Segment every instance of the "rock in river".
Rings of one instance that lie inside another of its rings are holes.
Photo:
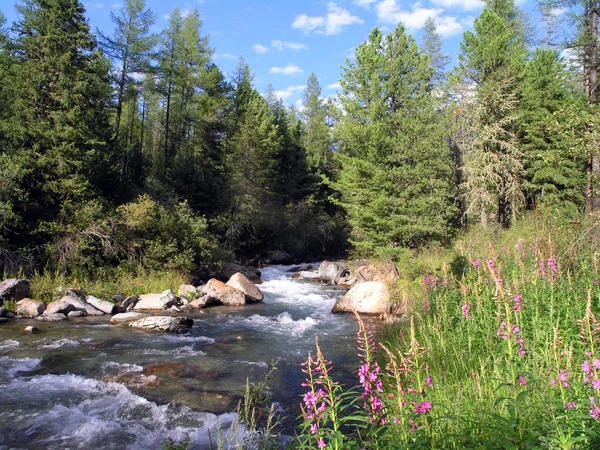
[[[105,314],[114,314],[116,306],[114,303],[100,299],[90,295],[88,295],[85,299],[87,303],[88,303]]]
[[[17,308],[16,309],[17,314],[20,314],[26,317],[35,317],[41,314],[46,310],[46,306],[43,302],[29,298],[25,298],[16,303]]]
[[[384,314],[388,312],[390,299],[387,287],[383,282],[365,282],[357,284],[343,297],[337,301],[332,310],[333,313],[348,312],[356,312],[366,314]]]
[[[148,331],[157,331],[179,333],[187,333],[193,325],[193,320],[185,317],[159,316],[150,316],[128,323],[129,328],[130,327]]]
[[[241,291],[245,294],[247,301],[252,302],[261,302],[264,298],[263,294],[258,287],[242,274],[238,272],[231,277],[226,284],[232,287]]]
[[[344,265],[340,263],[327,261],[323,261],[318,268],[319,280],[323,282],[332,282],[336,284],[339,282],[340,278],[344,277],[348,273],[348,269]]]
[[[115,324],[124,323],[133,321],[146,317],[146,315],[142,313],[136,312],[125,312],[127,313],[122,313],[114,315],[110,320],[110,323]]]
[[[216,279],[211,279],[203,288],[202,292],[210,298],[227,306],[241,306],[246,304],[246,298],[244,292],[228,285]]]
[[[164,310],[168,309],[172,306],[180,303],[178,298],[174,294],[172,290],[168,289],[160,294],[155,293],[151,294],[145,294],[140,296],[138,302],[134,305],[134,310]]]
[[[2,299],[20,300],[28,296],[30,292],[30,282],[27,280],[23,280],[14,278],[5,280],[0,284],[0,306],[2,303]]]

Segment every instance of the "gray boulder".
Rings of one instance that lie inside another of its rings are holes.
[[[388,284],[396,283],[400,279],[400,275],[395,264],[391,262],[377,265],[375,264],[371,264],[359,267],[355,273],[358,282],[379,281]]]
[[[122,303],[121,307],[127,309],[131,306],[133,308],[138,301],[139,299],[139,297],[134,295],[132,296],[128,296]]]
[[[92,306],[105,314],[112,314],[115,312],[116,306],[114,303],[108,301],[102,300],[88,294],[85,299],[88,304],[92,305]]]
[[[195,294],[199,291],[198,290],[195,286],[186,284],[181,284],[178,290],[178,295],[183,296],[188,296],[191,294]]]
[[[244,276],[244,275],[240,273],[236,273],[228,280],[227,285],[243,292],[245,294],[247,302],[260,302],[264,299],[264,295],[258,287]]]
[[[67,320],[67,316],[65,314],[59,313],[47,313],[49,314],[43,313],[45,314],[40,315],[35,318],[35,320],[41,321],[52,322],[57,322]]]
[[[20,300],[26,297],[30,294],[30,282],[27,280],[23,280],[14,278],[5,280],[0,284],[0,300],[14,300]],[[0,301],[0,305],[2,302]]]
[[[74,318],[83,317],[87,315],[85,312],[78,310],[74,311],[72,311],[67,314],[67,317],[70,318]]]
[[[365,282],[363,283],[358,283],[347,292],[346,295],[337,301],[332,309],[332,313],[352,312],[356,312],[364,314],[374,314],[378,315],[388,313],[390,306],[390,296],[386,285],[381,282]]]
[[[296,278],[312,280],[319,280],[320,276],[318,272],[310,271],[301,271],[293,273],[292,278]]]
[[[110,322],[112,324],[116,324],[125,323],[141,319],[147,315],[142,313],[136,312],[127,312],[125,313],[120,313],[115,315],[111,317]]]
[[[35,317],[41,314],[46,310],[46,306],[43,302],[29,298],[25,298],[17,302],[16,306],[17,306],[16,310],[17,314],[20,314],[26,317]]]
[[[156,331],[178,333],[187,333],[193,325],[193,320],[185,317],[159,316],[150,316],[128,323],[129,328],[130,327],[147,331]]]
[[[327,283],[332,282],[337,284],[341,278],[348,274],[348,269],[344,265],[340,263],[327,261],[323,261],[320,265],[318,269],[319,280]]]
[[[211,279],[203,288],[202,293],[206,295],[214,301],[227,306],[241,306],[246,304],[246,297],[244,292],[215,279]]]
[[[65,315],[72,311],[76,311],[76,307],[70,303],[61,300],[57,300],[48,304],[43,314],[41,315],[48,316],[55,314],[61,314]]]
[[[138,302],[134,305],[134,310],[164,310],[168,309],[172,306],[181,304],[179,300],[174,294],[172,290],[168,289],[161,293],[145,294],[140,296]]]
[[[93,316],[101,316],[105,314],[103,312],[92,305],[84,301],[80,298],[71,294],[61,297],[60,301],[71,304],[79,311],[83,312],[88,315]]]

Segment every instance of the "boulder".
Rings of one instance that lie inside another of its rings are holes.
[[[35,327],[30,325],[31,326],[24,327],[26,328],[22,331],[29,333],[35,333],[40,331],[39,329]]]
[[[246,304],[246,301],[244,292],[228,285],[216,279],[212,279],[203,287],[202,294],[208,295],[209,299],[227,306],[241,306]]]
[[[30,282],[27,280],[23,280],[14,278],[5,280],[0,284],[0,300],[15,300],[20,300],[27,297],[30,293]],[[0,301],[0,305],[2,302]]]
[[[83,312],[91,316],[101,316],[105,314],[103,312],[92,305],[84,301],[80,298],[75,296],[71,293],[71,294],[63,296],[60,301],[74,305],[75,309]]]
[[[230,278],[226,284],[238,290],[242,291],[245,295],[248,302],[260,302],[264,299],[264,295],[256,285],[249,280],[241,273],[236,273]]]
[[[25,298],[16,303],[16,312],[26,317],[34,317],[38,316],[44,312],[46,308],[46,306],[43,302],[29,298]]]
[[[323,282],[332,282],[336,284],[338,283],[338,281],[348,273],[348,269],[344,265],[340,263],[327,261],[323,261],[320,265],[318,269],[319,280]]]
[[[347,277],[343,277],[338,281],[338,285],[343,286],[348,286],[350,287],[357,283],[357,278],[353,276],[349,276]]]
[[[125,299],[126,298],[122,295],[118,294],[112,296],[112,299],[115,304],[122,303]]]
[[[224,263],[221,269],[215,278],[220,281],[225,282],[229,280],[235,273],[241,273],[247,278],[251,281],[256,284],[262,284],[261,272],[255,268],[246,266],[242,266],[232,263]]]
[[[105,314],[112,314],[115,312],[116,306],[114,303],[100,299],[90,295],[88,295],[85,299],[86,302]]]
[[[159,294],[155,293],[151,294],[145,294],[140,296],[138,302],[134,305],[134,310],[165,310],[170,308],[171,306],[180,304],[179,299],[174,295],[173,291],[169,289]]]
[[[275,251],[270,251],[265,254],[261,259],[263,263],[268,264],[288,264],[292,263],[292,258],[289,253],[282,250],[273,250]]]
[[[300,272],[295,272],[292,276],[292,278],[297,278],[313,280],[319,280],[320,278],[319,274],[318,272],[310,271],[298,271]]]
[[[195,286],[186,284],[181,284],[178,290],[178,295],[183,296],[189,296],[190,294],[194,294],[198,292],[198,290]]]
[[[381,282],[366,282],[357,284],[348,291],[345,296],[338,300],[332,309],[332,313],[351,312],[357,312],[363,314],[373,314],[380,315],[388,312],[390,304],[390,296],[386,285]]]
[[[114,324],[125,323],[137,320],[147,316],[145,314],[137,312],[127,312],[125,313],[120,313],[115,315],[110,318],[110,323]]]
[[[127,309],[131,306],[132,307],[134,307],[137,302],[139,301],[139,297],[134,295],[135,296],[130,296],[125,299],[122,303],[122,307],[126,309]]]
[[[52,322],[56,322],[60,321],[67,320],[67,316],[65,314],[59,313],[48,313],[44,312],[44,314],[40,315],[35,318],[35,320],[41,321]],[[68,305],[71,306],[72,308],[72,305]]]
[[[83,317],[87,315],[85,312],[78,310],[74,311],[72,311],[67,314],[68,319],[69,318],[72,318]]]
[[[47,316],[55,314],[61,314],[65,315],[72,311],[76,311],[76,307],[70,303],[65,302],[61,300],[57,300],[52,302],[47,305],[43,315]]]
[[[8,311],[5,308],[1,307],[0,308],[0,317],[5,317]]]
[[[151,316],[128,323],[128,326],[134,328],[149,331],[157,331],[179,333],[187,333],[193,325],[193,320],[185,317],[159,316]]]
[[[389,262],[382,265],[369,264],[369,265],[359,267],[355,272],[356,277],[358,282],[379,281],[388,284],[393,284],[400,280],[400,275],[395,264],[391,262]]]
[[[313,269],[312,264],[307,264],[302,264],[298,266],[293,267],[289,269],[288,268],[288,272],[294,273],[298,272],[307,271],[312,271]]]
[[[192,311],[195,309],[202,309],[212,305],[217,302],[212,298],[207,295],[203,295],[203,296],[196,299],[190,302],[182,308],[185,311]]]

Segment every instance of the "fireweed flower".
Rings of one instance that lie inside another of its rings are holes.
[[[422,301],[421,305],[423,313],[424,314],[425,314],[430,311],[431,311],[431,303],[428,301]]]
[[[547,261],[548,275],[549,281],[554,282],[558,271],[557,267],[557,263],[555,255],[552,255]]]
[[[522,385],[526,385],[527,383],[526,379],[522,376],[520,376],[519,379],[519,383]]]
[[[471,307],[469,304],[464,304],[461,306],[462,312],[462,317],[465,319],[471,319],[470,313]]]
[[[576,402],[567,402],[565,405],[565,409],[575,409],[576,407]]]
[[[515,304],[514,308],[513,306],[513,311],[515,312],[519,312],[521,311],[521,307],[523,304],[522,299],[522,295],[514,295],[513,297]]]
[[[562,385],[566,388],[570,387],[570,385],[567,380],[568,380],[568,375],[567,370],[563,369],[564,370],[560,370],[560,373],[558,378]]]
[[[590,400],[591,408],[589,411],[591,417],[597,420],[600,420],[600,403],[596,404],[594,396],[590,396],[589,399]]]
[[[429,276],[427,275],[425,275],[423,281],[423,282],[425,286],[429,286],[431,284],[431,280]]]
[[[480,267],[481,263],[481,262],[480,258],[478,258],[472,262],[473,266],[477,268]]]
[[[415,406],[414,412],[417,414],[420,414],[429,412],[433,407],[431,403],[426,401],[421,403],[417,403],[413,406]]]
[[[323,449],[327,446],[326,445],[323,439],[320,439],[317,444],[318,449]]]

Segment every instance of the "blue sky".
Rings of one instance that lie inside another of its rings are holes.
[[[334,95],[340,72],[340,67],[353,52],[354,47],[364,41],[373,27],[378,26],[385,32],[393,29],[400,21],[419,41],[425,20],[430,16],[435,19],[439,32],[445,40],[444,50],[455,62],[463,32],[472,27],[473,19],[481,13],[482,3],[478,0],[423,0],[419,2],[396,0],[309,0],[303,1],[269,0],[248,1],[238,0],[179,0],[173,1],[147,0],[147,4],[157,15],[154,31],[159,32],[166,26],[169,13],[176,5],[185,13],[197,6],[203,21],[203,35],[210,35],[210,43],[215,51],[214,61],[226,75],[232,73],[240,56],[244,57],[254,74],[255,87],[262,93],[270,82],[280,97],[288,104],[298,104],[308,76],[313,71],[319,79],[325,97]],[[123,0],[83,0],[92,29],[100,28],[106,35],[111,33],[110,11],[117,13]],[[532,14],[533,23],[539,23],[539,17],[533,9],[533,2],[521,1],[521,7]],[[3,0],[0,8],[11,22],[16,18],[14,8],[5,6],[9,1]]]

